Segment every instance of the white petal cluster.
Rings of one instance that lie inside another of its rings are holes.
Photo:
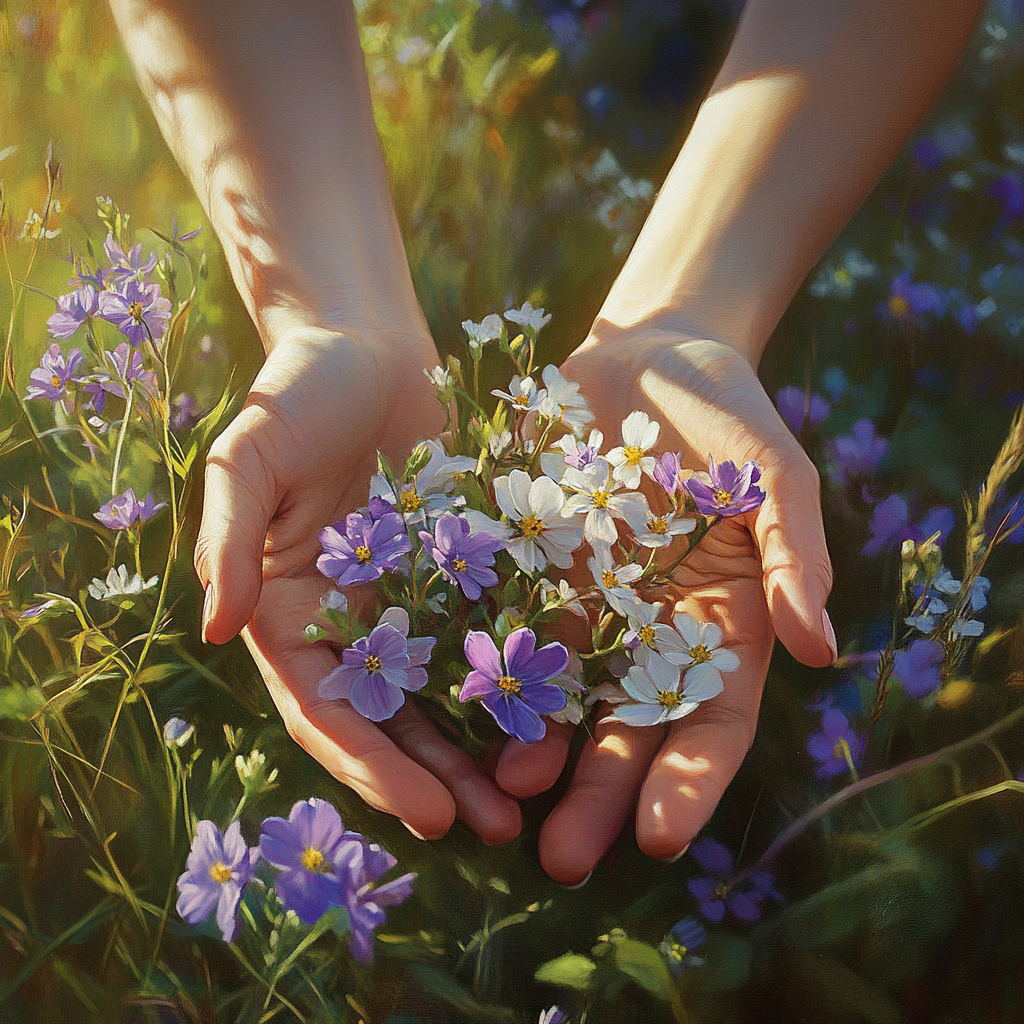
[[[610,544],[617,540],[617,532],[614,522],[615,518],[624,519],[627,513],[646,513],[648,509],[646,499],[637,492],[617,494],[623,483],[610,481],[610,465],[601,459],[582,470],[569,466],[562,477],[562,487],[573,492],[561,510],[564,517],[585,513],[584,537],[588,542]]]
[[[514,469],[508,476],[498,478],[493,482],[497,503],[514,528],[515,534],[505,546],[522,570],[530,573],[541,571],[549,564],[565,569],[571,568],[573,562],[572,553],[582,544],[582,526],[567,520],[561,514],[567,497],[559,485],[547,477],[532,480],[526,472]]]
[[[542,372],[542,378],[546,388],[546,397],[539,410],[542,415],[554,419],[559,419],[568,426],[576,437],[581,437],[584,429],[594,418],[586,399],[580,394],[580,384],[567,380],[554,365],[547,365]]]
[[[159,578],[155,575],[145,582],[139,572],[129,576],[128,567],[123,564],[115,568],[111,568],[104,581],[94,577],[88,587],[88,592],[94,599],[104,601],[117,601],[131,606],[133,598],[140,596],[143,592],[156,586]]]
[[[429,459],[425,467],[419,471],[411,483],[400,486],[397,493],[382,474],[376,474],[371,478],[370,498],[378,497],[388,502],[401,512],[408,523],[417,525],[427,523],[446,511],[464,504],[465,498],[453,498],[451,494],[457,474],[472,472],[476,469],[477,461],[467,456],[448,457],[442,445],[438,440],[429,440],[421,443],[429,453]]]
[[[512,379],[507,392],[496,389],[492,390],[491,394],[509,402],[517,412],[522,414],[540,411],[547,398],[547,389],[539,389],[532,377],[522,377],[516,374]]]
[[[504,315],[506,320],[521,326],[529,331],[532,331],[534,335],[551,320],[551,314],[546,315],[543,307],[535,309],[528,300],[518,309],[510,309],[505,311]]]
[[[642,473],[652,477],[656,461],[654,457],[648,454],[656,444],[660,433],[660,425],[652,420],[643,411],[634,411],[627,416],[622,425],[622,433],[623,445],[610,450],[605,458],[613,467],[613,478],[632,490],[639,486]]]

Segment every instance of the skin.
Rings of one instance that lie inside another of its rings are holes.
[[[457,815],[491,844],[513,839],[521,825],[517,800],[548,789],[563,771],[569,732],[553,724],[540,744],[506,743],[493,781],[475,762],[445,742],[411,703],[379,728],[340,702],[319,701],[315,685],[339,660],[325,645],[309,646],[301,634],[330,585],[315,569],[318,529],[362,503],[378,445],[393,461],[442,427],[421,371],[437,359],[412,287],[377,140],[354,15],[349,2],[245,0],[110,0],[130,58],[166,139],[204,204],[268,355],[244,409],[211,449],[195,566],[206,589],[204,638],[220,644],[241,631],[292,736],[341,780],[424,838],[442,835]],[[836,659],[836,642],[824,608],[832,578],[820,515],[817,474],[757,381],[756,368],[771,332],[814,263],[864,198],[926,110],[954,65],[983,6],[978,0],[750,0],[723,68],[599,317],[563,371],[591,396],[599,425],[612,440],[627,412],[639,407],[663,425],[659,449],[679,448],[688,467],[701,469],[707,456],[761,464],[768,499],[758,512],[719,525],[688,563],[673,594],[698,618],[718,622],[743,662],[721,696],[667,729],[600,725],[540,836],[541,863],[554,879],[575,886],[587,877],[635,810],[638,843],[651,857],[677,857],[706,822],[751,744],[775,635],[804,664],[823,667]]]

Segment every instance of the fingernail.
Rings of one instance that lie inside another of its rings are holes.
[[[593,871],[590,871],[580,882],[575,885],[567,886],[562,887],[566,889],[572,891],[578,890],[585,886],[592,876]]]
[[[688,843],[675,855],[668,860],[666,863],[673,864],[680,860],[688,850],[691,844]]]
[[[406,822],[403,821],[402,823],[413,836],[422,841],[425,841],[425,837],[414,829],[413,827]]]
[[[202,614],[201,639],[204,644],[207,643],[207,632],[209,621],[212,615],[213,601],[213,592],[212,583],[208,583],[205,590]]]
[[[832,654],[832,666],[835,666],[838,660],[838,652],[836,636],[826,609],[822,609],[822,623],[825,637]]]

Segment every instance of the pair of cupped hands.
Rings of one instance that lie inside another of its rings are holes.
[[[339,662],[338,653],[325,643],[310,644],[303,635],[332,585],[316,568],[319,530],[365,503],[378,448],[400,466],[415,442],[440,434],[444,416],[421,370],[437,364],[435,345],[425,332],[349,334],[294,326],[267,344],[268,356],[240,413],[214,444],[207,459],[205,501],[194,561],[205,590],[204,639],[222,644],[241,631],[291,736],[329,771],[376,808],[397,816],[421,839],[440,838],[458,818],[489,844],[503,844],[520,834],[520,801],[551,788],[564,770],[572,729],[549,721],[546,738],[531,746],[509,738],[491,771],[443,739],[429,719],[411,700],[388,722],[370,723],[343,701],[321,700],[316,686]],[[753,742],[762,692],[776,635],[799,661],[819,668],[835,661],[835,638],[824,610],[832,579],[819,508],[817,472],[777,414],[746,357],[727,342],[653,328],[621,329],[599,320],[582,346],[562,365],[564,376],[579,382],[607,439],[618,439],[624,416],[639,408],[661,424],[659,450],[681,450],[685,467],[704,469],[708,454],[740,464],[751,458],[762,468],[766,501],[756,513],[720,521],[678,571],[679,598],[698,619],[717,622],[742,661],[720,696],[671,726],[646,728],[599,722],[583,749],[567,788],[541,829],[538,854],[549,876],[568,887],[582,884],[603,857],[635,808],[637,842],[645,854],[668,861],[680,855],[707,821]]]

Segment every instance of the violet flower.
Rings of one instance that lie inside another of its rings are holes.
[[[169,426],[172,431],[190,430],[196,426],[202,417],[196,402],[192,395],[186,392],[182,392],[175,396],[171,406],[169,418]]]
[[[917,639],[907,649],[895,652],[893,675],[899,679],[907,695],[913,698],[921,698],[937,690],[941,683],[941,669],[946,656],[942,644],[929,639]]]
[[[281,871],[274,883],[276,892],[286,907],[294,911],[304,925],[313,925],[331,905],[341,905],[344,898],[343,874],[338,871],[335,862],[345,845],[359,837],[345,829],[338,811],[327,801],[315,797],[294,804],[287,820],[279,817],[266,818],[262,823],[259,850],[263,859]]]
[[[914,525],[909,522],[909,507],[906,499],[901,495],[895,494],[875,505],[870,526],[871,536],[861,553],[868,556],[900,546],[904,540],[909,539],[919,543],[938,533],[937,543],[941,546],[955,526],[955,519],[949,507],[939,506],[930,508],[920,523]]]
[[[74,335],[82,324],[96,315],[98,308],[98,293],[91,285],[85,284],[69,293],[56,297],[57,311],[47,319],[48,332],[54,337],[66,339]]]
[[[402,516],[392,511],[376,520],[372,520],[358,512],[349,514],[343,523],[338,522],[320,531],[319,538],[323,551],[317,561],[318,570],[341,586],[378,579],[385,571],[396,571],[404,555],[411,551],[411,545]]]
[[[101,385],[105,391],[123,399],[127,396],[121,383],[122,379],[130,385],[137,383],[148,391],[155,392],[157,385],[156,373],[145,369],[141,352],[130,347],[128,343],[122,343],[113,351],[103,353],[112,363],[117,377],[105,379]]]
[[[816,393],[806,394],[804,389],[791,385],[779,390],[776,395],[776,404],[781,417],[794,435],[799,435],[805,423],[809,423],[811,429],[817,428],[830,415],[831,405],[824,397]]]
[[[534,743],[545,736],[546,725],[540,716],[561,710],[568,703],[565,691],[547,681],[564,672],[568,664],[568,651],[557,641],[535,651],[536,637],[530,628],[522,627],[509,634],[503,645],[504,668],[495,643],[486,632],[469,631],[464,644],[465,655],[473,670],[468,675],[460,692],[460,702],[481,696],[483,705],[504,731],[525,743]]]
[[[704,961],[700,958],[692,955],[692,951],[705,943],[707,935],[704,924],[695,917],[689,916],[674,924],[659,947],[666,957],[670,971],[677,978],[681,976],[686,968],[700,966]]]
[[[178,892],[177,911],[185,921],[194,925],[205,921],[216,907],[217,922],[225,942],[232,942],[237,936],[240,924],[236,915],[244,889],[251,878],[259,852],[257,848],[248,848],[241,834],[239,821],[232,822],[223,835],[211,820],[198,821],[186,869],[177,882]]]
[[[709,480],[702,479],[704,474],[695,475],[685,482],[685,486],[695,502],[697,509],[702,515],[730,517],[758,509],[765,499],[765,493],[756,485],[762,475],[754,462],[747,460],[739,470],[731,460],[718,465],[713,456],[709,456]]]
[[[996,179],[989,185],[988,194],[999,200],[1006,220],[1015,220],[1024,217],[1024,176],[1017,172],[1010,172]]]
[[[831,443],[832,462],[829,466],[829,475],[834,485],[843,485],[854,476],[871,476],[888,449],[889,443],[888,439],[876,435],[874,422],[868,418],[862,418],[854,423],[849,434],[838,436]]]
[[[318,693],[324,699],[347,699],[361,716],[376,722],[390,719],[405,702],[405,691],[417,691],[426,684],[428,677],[424,665],[428,663],[436,641],[434,637],[408,639],[410,623],[408,614],[403,608],[393,607],[386,610],[369,636],[357,639],[353,645],[342,653],[342,664],[320,681]]]
[[[77,348],[70,350],[66,360],[59,345],[54,342],[41,358],[40,366],[30,372],[30,384],[26,392],[26,400],[37,398],[45,398],[55,403],[69,395],[69,384],[80,384],[83,378],[75,375],[83,359],[82,352]]]
[[[158,511],[165,506],[166,502],[156,503],[152,494],[147,494],[141,503],[136,498],[133,488],[129,487],[124,493],[113,498],[94,513],[94,517],[110,529],[125,530],[149,520]]]
[[[845,714],[837,708],[827,708],[822,714],[822,731],[811,735],[807,741],[807,750],[810,756],[819,763],[815,770],[816,778],[829,779],[846,772],[849,768],[846,753],[847,749],[854,767],[859,767],[861,751],[861,740],[851,726]]]
[[[142,243],[138,243],[126,253],[119,243],[112,237],[109,233],[104,244],[104,250],[112,265],[105,272],[108,281],[116,284],[130,279],[141,280],[144,275],[152,272],[156,265],[157,259],[155,252],[151,252],[148,261],[143,265],[141,257]]]
[[[499,581],[496,573],[490,568],[494,563],[494,553],[504,548],[504,541],[499,537],[486,533],[471,534],[470,522],[465,518],[451,513],[445,513],[437,520],[433,535],[425,531],[420,531],[419,535],[427,552],[433,559],[449,582],[459,585],[470,600],[476,600],[481,596],[482,588],[496,585]]]
[[[781,900],[781,896],[774,888],[774,879],[770,873],[761,871],[751,872],[738,886],[734,885],[735,867],[732,855],[722,844],[707,837],[694,844],[690,852],[709,876],[692,878],[686,884],[699,903],[701,912],[706,919],[714,923],[721,922],[727,907],[738,920],[748,923],[756,922],[761,916],[760,904],[766,898]]]
[[[162,338],[171,315],[171,302],[161,294],[158,284],[143,284],[134,279],[129,279],[124,286],[124,292],[104,290],[99,299],[99,316],[112,324],[136,347],[149,337],[155,344]]]
[[[681,476],[681,453],[668,451],[662,454],[656,462],[652,474],[653,478],[673,501],[684,492],[684,485]]]
[[[877,306],[878,315],[888,319],[918,322],[924,314],[932,313],[941,316],[945,309],[946,301],[942,291],[935,285],[928,283],[912,283],[910,271],[898,275],[892,282],[889,300]]]
[[[358,836],[343,844],[336,855],[334,869],[342,884],[342,903],[349,913],[350,931],[349,945],[354,959],[359,963],[370,964],[373,959],[373,931],[386,920],[385,907],[401,904],[412,894],[412,883],[417,875],[410,873],[378,886],[377,881],[398,862],[388,852]]]

